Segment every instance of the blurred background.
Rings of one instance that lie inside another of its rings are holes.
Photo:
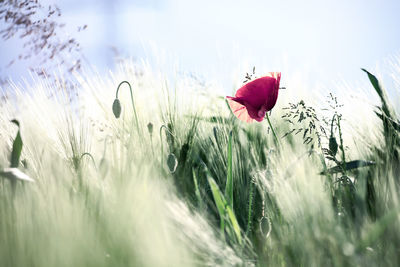
[[[328,87],[341,80],[360,80],[365,78],[365,74],[360,71],[361,67],[372,70],[381,68],[398,56],[400,45],[400,18],[400,0],[382,0],[322,1],[315,0],[301,1],[243,1],[207,0],[199,1],[177,0],[66,0],[62,1],[39,1],[43,6],[55,4],[60,8],[62,15],[56,19],[66,24],[58,34],[58,38],[75,38],[79,44],[83,56],[82,65],[89,65],[102,74],[114,69],[118,60],[131,58],[136,61],[145,60],[154,68],[159,69],[169,75],[175,71],[194,74],[204,80],[218,82],[228,91],[232,91],[233,81],[244,77],[246,71],[250,72],[254,65],[258,71],[283,71],[283,82],[286,77],[300,76],[312,87],[322,83]],[[6,66],[24,49],[22,40],[17,35],[7,40],[0,40],[1,79],[11,78],[14,82],[30,75],[27,67],[41,64],[34,55],[28,60],[17,60],[10,66]],[[77,28],[87,24],[87,29],[78,32]],[[1,26],[6,26],[3,20]]]

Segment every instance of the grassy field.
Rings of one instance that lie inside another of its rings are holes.
[[[205,85],[190,77],[178,77],[172,81],[146,67],[136,67],[128,63],[106,78],[94,75],[78,76],[75,91],[67,90],[61,77],[56,84],[40,80],[3,89],[3,93],[13,91],[0,105],[0,182],[0,266],[342,266],[400,266],[400,242],[399,167],[400,127],[397,116],[383,89],[372,74],[365,73],[365,88],[338,88],[334,94],[311,92],[288,83],[285,90],[280,91],[277,104],[269,115],[278,139],[274,138],[267,122],[246,124],[234,117],[225,100],[212,85]],[[20,181],[10,167],[19,169],[35,181]],[[128,83],[122,83],[115,102],[117,86],[125,80],[131,84],[132,99]],[[283,72],[282,83],[287,78]]]

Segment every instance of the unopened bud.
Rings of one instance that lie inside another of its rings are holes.
[[[338,145],[335,137],[333,136],[332,135],[329,139],[329,149],[331,152],[333,156],[335,156],[338,150]]]
[[[152,135],[153,131],[153,125],[150,121],[147,126],[149,134]]]
[[[114,116],[118,119],[121,113],[121,104],[118,98],[116,98],[113,103],[112,108]]]

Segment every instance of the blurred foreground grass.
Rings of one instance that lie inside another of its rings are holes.
[[[348,94],[336,96],[332,94],[322,100],[315,93],[301,94],[293,87],[279,93],[278,106],[273,109],[271,120],[279,139],[277,144],[265,123],[244,124],[230,113],[223,97],[215,93],[215,89],[185,77],[177,79],[173,84],[145,67],[139,70],[128,64],[109,77],[78,76],[77,97],[65,90],[62,78],[56,86],[39,80],[25,86],[12,86],[7,89],[16,92],[0,104],[0,166],[4,173],[0,181],[0,266],[396,266],[400,266],[399,145],[399,125],[397,116],[378,81],[371,73],[365,77],[372,82],[364,90],[377,93],[380,102],[376,107],[360,99],[351,99]],[[7,167],[18,168],[36,182],[15,181],[12,175],[5,179]],[[117,104],[113,103],[118,83],[128,80],[132,86],[132,100],[127,83],[121,84]]]

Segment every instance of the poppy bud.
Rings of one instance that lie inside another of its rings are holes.
[[[333,156],[335,156],[338,150],[338,145],[335,137],[333,136],[332,135],[329,139],[329,149],[331,152]]]
[[[149,134],[152,135],[153,131],[153,125],[150,121],[147,126]]]
[[[118,119],[121,113],[121,104],[118,98],[116,98],[113,103],[112,108],[114,115],[117,119]]]
[[[168,167],[171,173],[174,173],[176,170],[178,163],[176,156],[172,153],[168,155],[167,162]]]

